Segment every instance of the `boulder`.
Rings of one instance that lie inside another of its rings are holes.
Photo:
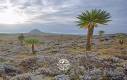
[[[55,80],[70,80],[69,76],[64,74],[60,75],[55,76]]]
[[[14,76],[18,74],[19,74],[23,73],[17,68],[16,67],[9,64],[1,64],[0,67],[0,73],[3,74],[10,76]]]
[[[33,58],[29,58],[24,60],[19,63],[19,67],[25,72],[33,71],[34,70],[38,68],[39,66],[37,62],[37,58],[35,57],[31,57]]]

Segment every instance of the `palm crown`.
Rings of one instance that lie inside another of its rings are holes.
[[[79,20],[78,22],[77,20],[78,25],[82,28],[82,27],[86,27],[87,28],[90,23],[91,25],[91,23],[95,26],[97,26],[97,24],[104,24],[104,26],[107,22],[112,21],[108,19],[111,17],[110,14],[103,10],[99,9],[100,10],[94,9],[90,11],[87,10],[86,12],[82,12],[82,14],[77,17]]]
[[[37,39],[31,38],[29,38],[25,40],[27,42],[25,43],[32,44],[38,44],[39,42],[39,40]]]

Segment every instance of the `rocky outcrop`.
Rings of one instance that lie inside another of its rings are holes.
[[[69,76],[64,74],[60,75],[55,76],[55,80],[70,80]]]

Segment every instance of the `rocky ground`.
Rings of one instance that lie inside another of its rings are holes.
[[[121,46],[118,41],[115,37],[115,35],[108,35],[104,37],[104,40],[100,41],[98,37],[99,36],[95,36],[93,40],[93,44],[92,51],[90,52],[86,52],[85,47],[86,41],[85,36],[59,35],[49,35],[45,36],[37,35],[33,37],[40,39],[41,43],[35,46],[36,50],[36,54],[34,56],[31,52],[31,49],[29,45],[20,45],[20,43],[17,38],[17,36],[1,36],[0,39],[0,80],[127,80],[127,42],[125,41],[124,45]],[[58,64],[60,59],[64,59],[68,60],[70,65],[67,70],[62,70],[60,69]]]

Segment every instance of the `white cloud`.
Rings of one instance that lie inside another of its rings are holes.
[[[41,22],[42,21],[46,22],[43,17],[41,19],[38,17],[43,16],[50,18],[47,16],[52,15],[59,12],[65,10],[63,9],[67,9],[78,4],[79,2],[78,0],[74,1],[75,0],[60,0],[62,1],[56,0],[7,0],[3,2],[3,0],[0,0],[0,8],[1,14],[2,14],[6,16],[4,12],[2,11],[5,10],[12,9],[13,7],[13,13],[20,13],[20,16],[24,17],[28,17],[23,19],[27,19],[23,21],[25,22],[23,23],[37,21]],[[57,21],[57,19],[63,19],[54,15],[55,19],[54,20],[51,16],[51,20],[53,20]],[[67,21],[69,20],[67,19],[66,19]],[[32,20],[35,19],[37,20]],[[51,21],[46,21],[49,22]]]
[[[111,13],[112,19],[113,20],[110,26],[118,26],[121,24],[126,25],[127,21],[127,16],[126,18],[127,10],[126,12],[127,6],[126,8],[127,2],[126,0],[1,0],[0,1],[0,15],[3,19],[5,18],[4,22],[6,21],[7,22],[6,20],[13,20],[12,22],[14,23],[15,21],[18,22],[18,25],[25,24],[23,25],[37,24],[41,24],[42,26],[48,24],[50,24],[50,26],[57,24],[66,24],[67,27],[67,25],[70,27],[74,26],[73,24],[77,25],[76,24],[75,21],[75,17],[81,13],[82,11],[96,8],[99,9],[101,8],[102,9],[106,10]],[[6,3],[8,1],[12,4],[11,5],[10,11],[11,12],[7,13],[9,4],[8,6]],[[8,19],[9,17],[9,16],[11,16],[10,18],[14,18],[12,19]],[[31,25],[31,27],[35,26],[36,25]],[[1,21],[1,17],[0,18],[0,23]],[[15,18],[15,17],[19,17],[20,18]],[[4,17],[7,17],[8,15],[8,18],[6,18]],[[21,21],[19,20],[23,20],[23,22]],[[12,14],[9,14],[10,13]],[[4,29],[5,31],[5,28]]]

